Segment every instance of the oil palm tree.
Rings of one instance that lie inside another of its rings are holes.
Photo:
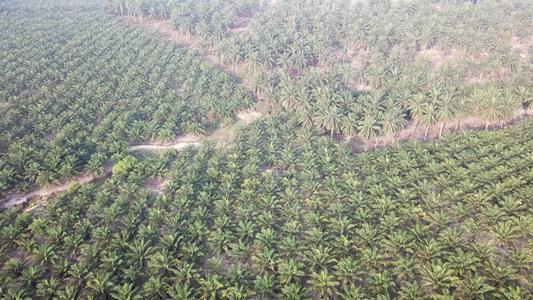
[[[434,291],[442,291],[450,288],[456,285],[458,278],[454,276],[453,271],[449,263],[437,260],[433,263],[430,263],[426,266],[421,266],[420,270],[421,276],[424,280],[422,285],[427,288]]]
[[[316,292],[320,297],[328,297],[334,295],[335,288],[339,283],[334,280],[334,276],[328,274],[327,270],[323,270],[319,273],[313,272],[309,281],[312,290]]]

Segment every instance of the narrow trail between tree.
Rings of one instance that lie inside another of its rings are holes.
[[[150,150],[162,150],[169,149],[182,150],[189,146],[197,146],[201,144],[199,143],[194,142],[196,143],[178,143],[173,145],[167,146],[158,145],[152,144],[144,144],[132,146],[129,151]]]
[[[15,192],[7,194],[4,199],[0,199],[0,208],[6,209],[18,205],[24,204],[32,198],[38,198],[42,200],[52,197],[58,193],[65,191],[74,183],[85,184],[105,177],[111,175],[112,166],[108,166],[106,170],[105,175],[98,177],[92,175],[84,174],[78,176],[73,179],[55,186],[47,187],[41,187],[27,193],[21,193]],[[161,145],[154,143],[135,145],[130,147],[130,151],[156,151],[169,149],[173,149],[179,151],[191,146],[199,146],[204,138],[192,135],[185,135],[177,139],[175,144],[167,145]],[[221,128],[205,138],[215,140],[225,140],[231,138],[233,129],[239,125],[248,124],[262,115],[254,110],[248,110],[237,113],[237,122],[230,126],[225,128]],[[26,211],[33,210],[35,206],[26,209]]]
[[[24,194],[20,193],[16,193],[8,194],[7,196],[0,205],[1,208],[7,209],[14,206],[27,203],[32,198],[38,198],[42,200],[49,198],[59,193],[67,190],[72,184],[76,183],[83,184],[95,181],[95,180],[106,177],[111,174],[112,166],[111,166],[106,169],[105,175],[98,177],[86,174],[77,176],[73,179],[61,184],[49,187],[41,187],[36,190]],[[183,142],[172,145],[166,146],[151,144],[144,144],[132,146],[130,147],[130,151],[148,150],[152,151],[169,149],[182,150],[189,146],[197,146],[201,144],[197,142],[188,143]],[[35,206],[25,210],[27,211],[32,210]]]
[[[49,187],[42,187],[36,190],[26,194],[15,193],[8,196],[1,204],[1,208],[9,208],[17,205],[26,203],[30,198],[36,197],[43,198],[47,198],[54,195],[58,193],[66,190],[74,183],[78,183],[82,184],[91,182],[102,177],[96,177],[92,175],[81,175],[67,182],[58,185]],[[112,169],[109,168],[106,172],[107,175]]]

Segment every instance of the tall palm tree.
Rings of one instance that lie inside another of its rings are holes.
[[[411,117],[414,123],[414,128],[413,132],[417,132],[416,131],[420,123],[420,121],[424,113],[425,106],[427,106],[428,105],[427,100],[427,96],[423,93],[418,93],[414,95],[413,94],[412,98],[408,99],[408,102],[407,107],[409,111]]]
[[[381,131],[382,135],[395,134],[401,131],[404,127],[406,123],[405,116],[401,109],[396,109],[390,108],[383,113],[381,123]]]
[[[316,124],[330,131],[330,138],[333,138],[333,134],[338,132],[341,127],[343,115],[342,111],[339,107],[335,106],[328,106],[324,111],[320,110],[316,118]]]
[[[484,119],[486,123],[485,129],[487,130],[490,124],[494,123],[501,120],[503,116],[501,112],[501,104],[496,94],[487,93],[487,97],[481,106],[480,111],[480,117]]]
[[[380,129],[378,120],[377,116],[373,115],[367,115],[360,121],[358,130],[362,137],[367,141],[377,137],[379,135]]]
[[[439,137],[441,137],[445,124],[451,122],[455,117],[456,107],[455,98],[452,92],[448,91],[443,93],[440,100],[437,105],[436,110],[436,120],[441,123],[441,125],[439,133]]]
[[[421,124],[426,128],[424,136],[424,140],[427,140],[427,136],[428,134],[429,128],[437,123],[437,113],[435,105],[432,103],[428,103],[428,105],[424,106],[422,110],[421,120]]]

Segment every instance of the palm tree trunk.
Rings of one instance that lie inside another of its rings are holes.
[[[459,129],[461,119],[460,121],[460,118],[457,122],[456,129],[457,132]]]
[[[442,134],[445,124],[443,121],[440,128],[439,137],[439,138],[442,137]]]
[[[419,125],[420,122],[417,118],[415,122],[415,127],[413,131],[413,133],[416,133],[416,131]]]
[[[428,135],[429,128],[426,128],[424,137],[424,141],[428,140],[427,139],[427,135]]]

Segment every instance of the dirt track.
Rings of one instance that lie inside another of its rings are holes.
[[[28,199],[33,197],[46,198],[50,197],[69,188],[71,184],[76,182],[82,184],[94,181],[97,177],[90,175],[80,175],[74,179],[58,185],[50,187],[42,187],[28,193],[23,194],[19,193],[14,193],[10,194],[3,200],[1,200],[0,207],[6,209],[18,205],[26,203]],[[186,135],[176,139],[177,144],[167,145],[147,144],[135,145],[130,147],[130,151],[143,151],[141,150],[153,151],[169,149],[182,150],[189,146],[199,146],[202,139],[201,137],[192,135]],[[249,110],[237,113],[238,124],[242,123],[247,124],[262,115],[254,110]],[[215,132],[211,138],[220,139]],[[106,174],[110,174],[112,166],[106,170]]]
[[[50,187],[42,187],[34,191],[27,194],[22,194],[16,193],[9,196],[1,204],[2,208],[9,208],[13,206],[25,203],[29,198],[36,197],[42,197],[46,198],[51,196],[57,193],[67,190],[70,186],[72,184],[76,182],[82,184],[91,182],[98,178],[92,175],[83,175],[75,178],[75,179],[62,184]]]
[[[15,193],[8,195],[4,201],[0,204],[2,208],[6,209],[14,206],[26,203],[31,197],[47,198],[66,190],[74,183],[78,183],[83,184],[91,182],[99,178],[92,175],[80,175],[74,179],[56,186],[48,187],[43,187],[25,194]],[[149,150],[159,150],[170,149],[181,150],[191,145],[197,146],[201,143],[179,143],[172,145],[164,146],[149,144],[138,145],[130,147],[130,151]],[[108,174],[112,171],[110,166],[105,173]]]
[[[192,145],[193,146],[197,146],[201,144],[199,143],[178,143],[173,145],[167,146],[155,145],[151,144],[147,144],[132,146],[129,151],[149,150],[162,150],[169,149],[182,150],[187,147]]]

